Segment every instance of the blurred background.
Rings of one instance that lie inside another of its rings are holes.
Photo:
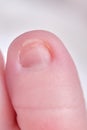
[[[64,43],[66,47],[70,53],[76,65],[79,75],[82,84],[84,95],[87,102],[87,0],[0,0],[0,48],[4,54],[5,60],[7,55],[7,50],[11,42],[19,35],[27,31],[39,29],[47,30],[52,32],[56,34]]]

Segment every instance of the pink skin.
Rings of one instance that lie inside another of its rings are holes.
[[[1,63],[0,68],[0,90],[2,90],[1,97],[2,101],[0,100],[1,105],[0,110],[0,117],[2,117],[0,121],[0,129],[5,130],[87,130],[87,120],[86,113],[85,104],[81,87],[77,72],[74,64],[69,54],[66,49],[62,43],[54,34],[44,31],[31,31],[20,36],[15,40],[13,42],[9,48],[7,58],[6,69],[4,71],[3,66],[3,61],[1,57],[0,59]],[[4,79],[4,72],[6,77]],[[3,110],[3,115],[1,114]]]
[[[19,130],[17,125],[16,122],[15,117],[15,113],[12,106],[7,92],[6,83],[4,75],[5,75],[4,68],[4,62],[1,52],[0,53],[0,130]]]

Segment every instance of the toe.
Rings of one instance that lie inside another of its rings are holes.
[[[17,114],[17,120],[19,125],[22,130],[29,130],[27,129],[36,130],[59,130],[57,129],[64,130],[85,130],[87,129],[86,114],[85,105],[82,91],[81,89],[79,80],[77,72],[74,64],[69,54],[64,46],[60,40],[54,34],[44,31],[31,31],[20,36],[16,39],[14,40],[9,49],[8,52],[6,68],[6,79],[10,97],[15,110]]]
[[[16,130],[18,130],[17,125],[15,119],[15,114],[13,110],[12,106],[10,102],[9,97],[7,93],[5,81],[4,74],[4,63],[3,58],[1,52],[0,53],[0,130],[13,130],[11,129]]]

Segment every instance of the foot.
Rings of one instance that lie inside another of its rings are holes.
[[[9,48],[8,53],[6,66],[5,73],[6,77],[4,78],[3,60],[0,56],[1,65],[0,70],[0,86],[1,98],[0,119],[1,117],[0,124],[0,129],[5,130],[87,130],[87,120],[86,113],[85,104],[81,87],[77,72],[74,64],[71,58],[66,49],[62,43],[54,34],[44,31],[31,31],[20,36],[15,40],[13,42]]]

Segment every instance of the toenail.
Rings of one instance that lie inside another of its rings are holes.
[[[41,40],[37,39],[30,39],[32,40],[28,40],[25,42],[24,43],[22,46],[21,50],[20,51],[20,62],[23,68],[24,67],[43,67],[47,66],[50,62],[52,58],[52,55],[51,48],[48,43],[45,42]]]

